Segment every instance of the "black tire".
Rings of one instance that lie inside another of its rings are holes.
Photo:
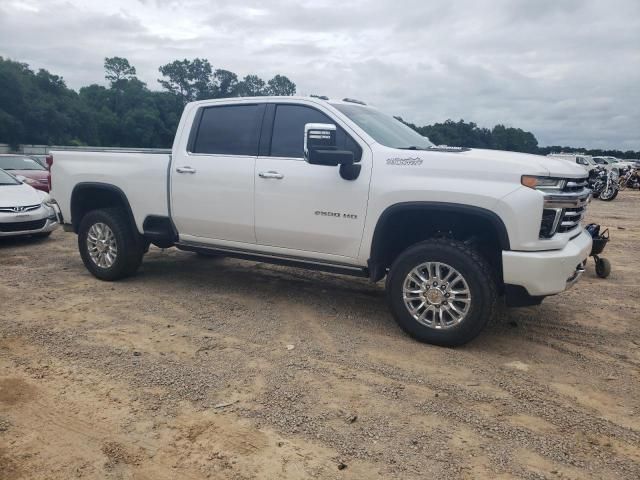
[[[599,196],[600,200],[605,201],[611,201],[615,199],[617,197],[619,190],[616,188],[612,194],[611,195],[611,196],[606,195],[606,192],[603,191]]]
[[[124,212],[116,208],[92,210],[83,217],[79,227],[78,238],[78,247],[85,267],[97,278],[107,281],[114,281],[134,274],[140,266],[144,252],[144,243],[141,237],[134,229]],[[113,233],[117,249],[117,254],[114,263],[108,268],[99,267],[92,259],[89,253],[87,241],[87,236],[91,226],[97,223],[105,223]]]
[[[605,258],[599,257],[596,261],[595,266],[596,274],[601,278],[606,278],[610,275],[611,271],[611,264],[609,260]]]
[[[493,315],[497,296],[497,288],[495,276],[488,262],[478,253],[463,242],[447,239],[434,239],[418,243],[405,251],[394,261],[387,278],[386,287],[389,306],[398,325],[408,334],[419,341],[449,347],[463,345],[478,336]],[[457,324],[445,329],[438,329],[423,325],[413,318],[404,302],[403,287],[405,279],[412,269],[426,262],[440,262],[451,266],[463,276],[468,285],[472,300],[466,316]]]

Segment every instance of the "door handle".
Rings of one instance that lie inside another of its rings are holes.
[[[181,173],[186,173],[195,174],[196,172],[197,171],[193,168],[189,166],[184,166],[182,167],[178,167],[176,168],[176,172]]]
[[[283,179],[284,175],[280,173],[273,171],[269,171],[267,172],[261,172],[259,173],[259,177],[267,179]]]

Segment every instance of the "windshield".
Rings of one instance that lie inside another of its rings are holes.
[[[0,170],[0,186],[5,185],[16,185],[21,184],[15,178],[2,170]]]
[[[0,169],[9,170],[46,170],[39,163],[32,159],[27,157],[21,156],[0,156]]]
[[[429,140],[395,118],[370,107],[366,107],[357,105],[341,104],[331,104],[337,109],[348,117],[368,134],[377,142],[388,147],[402,149],[414,149],[419,150],[433,148],[434,146]]]
[[[601,158],[595,158],[592,160],[598,164],[603,165],[607,165],[607,161]]]

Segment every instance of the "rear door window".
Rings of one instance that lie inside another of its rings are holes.
[[[257,104],[256,105],[231,105],[208,107],[204,108],[200,116],[200,120],[193,144],[192,152],[206,154],[241,155],[256,156],[258,151],[259,132],[264,106]]]

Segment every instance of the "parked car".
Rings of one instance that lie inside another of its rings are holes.
[[[29,235],[42,237],[50,235],[59,225],[56,206],[51,200],[48,194],[33,188],[22,181],[23,177],[13,175],[0,169],[0,237]]]
[[[626,160],[632,164],[632,168],[640,168],[640,159],[628,159]]]
[[[376,109],[348,99],[333,101],[303,97],[260,97],[202,101],[187,104],[181,117],[171,154],[53,150],[48,161],[51,166],[52,195],[61,208],[66,228],[78,234],[79,252],[87,269],[100,280],[118,280],[137,271],[149,243],[205,254],[218,254],[366,277],[375,282],[385,277],[389,307],[400,327],[419,340],[441,345],[460,345],[477,336],[492,315],[498,295],[505,295],[508,306],[538,305],[545,296],[557,294],[572,286],[581,276],[593,241],[580,224],[591,192],[586,187],[586,172],[578,165],[548,157],[490,150],[437,147],[395,118]]]
[[[37,162],[46,169],[48,169],[46,162],[47,155],[45,154],[29,154],[28,157],[36,161]]]
[[[619,176],[619,168],[614,164],[616,163],[612,161],[602,157],[594,157],[593,159],[596,164],[605,168],[612,171]]]
[[[49,192],[49,171],[37,161],[25,155],[7,154],[0,154],[0,168],[14,175],[20,175],[26,178],[25,182],[32,187],[45,192]]]
[[[598,156],[593,158],[600,160],[604,160],[610,165],[618,169],[630,167],[634,166],[632,160],[622,160],[612,156]]]
[[[581,166],[588,172],[598,165],[594,160],[592,156],[583,154],[574,154],[552,153],[547,156],[568,161],[575,163]]]

